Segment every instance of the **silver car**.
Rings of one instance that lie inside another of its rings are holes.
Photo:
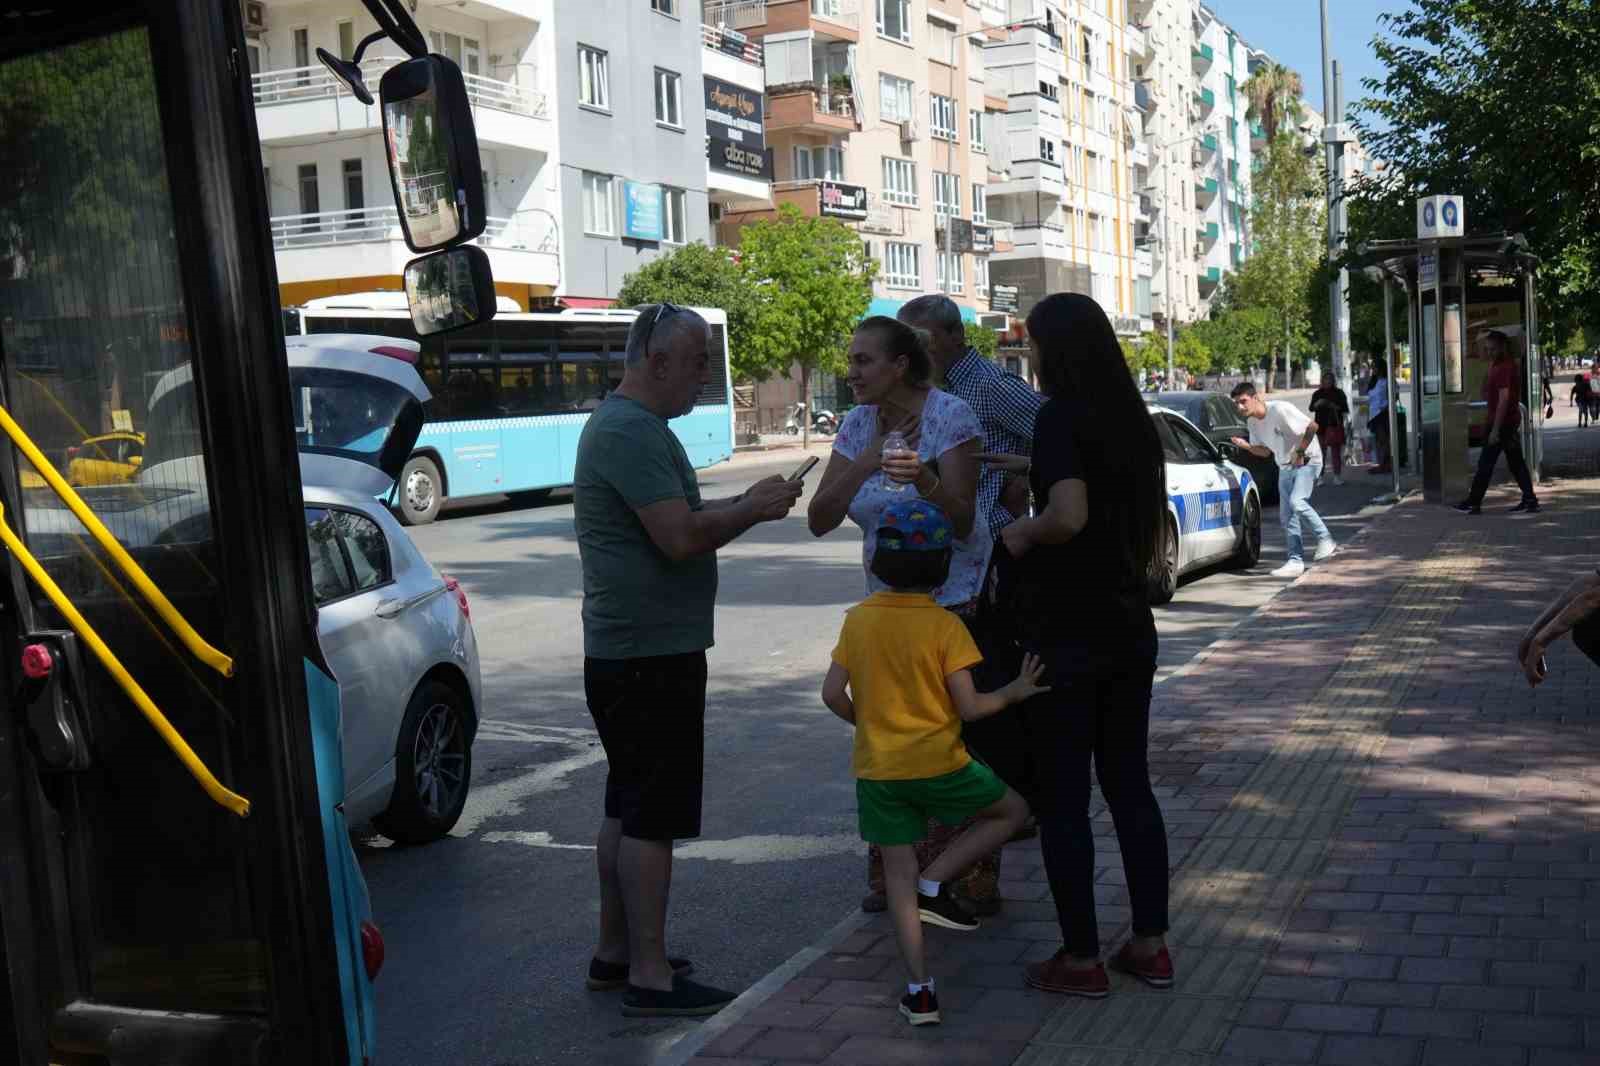
[[[481,710],[480,667],[466,594],[427,562],[379,498],[388,495],[420,432],[428,391],[415,368],[418,344],[381,336],[315,335],[289,338],[286,347],[298,442],[313,586],[322,652],[341,689],[345,815],[351,827],[371,825],[398,843],[422,843],[446,835],[460,816],[469,788],[472,744]],[[150,393],[145,462],[131,483],[79,490],[116,538],[129,549],[170,549],[181,554],[212,539],[207,477],[198,453],[192,371],[187,364],[160,377]],[[40,557],[79,558],[84,551],[82,527],[47,488],[27,492],[26,519],[31,541]],[[94,573],[89,567],[62,567],[63,574]]]
[[[299,447],[312,578],[322,650],[342,692],[346,819],[354,826],[370,824],[398,843],[422,843],[446,835],[460,816],[470,784],[471,750],[481,707],[480,667],[467,598],[457,583],[433,569],[379,498],[389,493],[420,432],[428,391],[415,368],[418,345],[390,338],[348,335],[291,336],[286,344]]]

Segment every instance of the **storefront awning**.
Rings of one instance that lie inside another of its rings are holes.
[[[909,301],[885,298],[874,298],[870,303],[866,313],[867,317],[880,315],[890,317],[895,317],[900,309]],[[974,309],[958,303],[963,321],[969,323],[975,323],[977,319],[977,313]]]

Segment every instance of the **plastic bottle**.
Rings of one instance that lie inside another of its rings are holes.
[[[886,458],[897,453],[910,453],[912,449],[903,434],[898,431],[893,431],[886,436],[883,443],[881,454]],[[884,484],[886,491],[897,493],[903,493],[911,487],[909,483],[898,482],[884,472]]]

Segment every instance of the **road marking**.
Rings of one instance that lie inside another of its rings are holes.
[[[751,835],[722,840],[693,840],[674,846],[674,857],[678,859],[728,862],[737,865],[798,861],[833,855],[859,853],[865,845],[856,834],[829,835]],[[525,846],[571,850],[595,850],[593,844],[571,844],[555,842],[548,831],[495,831],[484,833],[480,839],[489,843],[511,843]]]
[[[567,757],[534,768],[529,773],[470,790],[461,816],[450,835],[457,837],[470,837],[488,820],[523,813],[525,801],[536,795],[564,790],[570,787],[570,775],[605,760],[605,753],[593,731],[560,727],[522,727],[498,721],[494,725],[508,733],[519,731],[523,734],[514,739],[558,745],[572,751]],[[535,737],[535,730],[545,734]]]
[[[547,831],[493,831],[484,834],[481,838],[484,842],[497,843],[517,843],[525,846],[572,850],[596,850],[596,844],[566,844],[554,842]]]
[[[598,736],[594,729],[513,722],[501,720],[482,720],[474,741],[522,742],[527,743],[564,743],[573,738],[598,741]]]

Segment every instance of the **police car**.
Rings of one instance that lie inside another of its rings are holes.
[[[1262,542],[1262,509],[1260,487],[1247,469],[1225,458],[1195,426],[1177,412],[1155,403],[1148,404],[1165,456],[1169,522],[1166,557],[1157,563],[1149,589],[1152,604],[1165,604],[1173,598],[1179,578],[1189,572],[1227,561],[1239,568],[1254,567],[1259,560]]]

